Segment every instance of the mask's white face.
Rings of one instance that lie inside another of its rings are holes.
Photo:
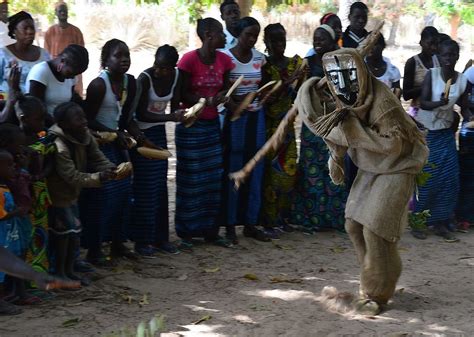
[[[358,75],[355,60],[349,55],[331,55],[323,58],[323,64],[327,74],[328,74],[328,82],[334,89],[334,91],[340,100],[345,104],[352,105],[356,102],[359,90]]]

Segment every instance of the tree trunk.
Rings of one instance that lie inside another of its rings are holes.
[[[449,21],[451,29],[450,30],[450,35],[453,40],[456,40],[457,38],[458,30],[461,20],[461,16],[458,14],[460,13],[456,13],[450,17]]]
[[[389,37],[387,41],[387,45],[395,45],[396,41],[396,36],[399,25],[399,17],[397,16],[392,19],[392,25],[390,29],[390,32]]]
[[[252,0],[239,0],[236,2],[238,2],[240,9],[241,13],[241,17],[245,17],[250,15],[252,4]]]

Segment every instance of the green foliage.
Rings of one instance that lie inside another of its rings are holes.
[[[409,212],[409,216],[408,214],[409,220],[409,227],[413,230],[418,231],[422,231],[426,230],[427,226],[426,227],[427,220],[431,215],[429,210],[425,210],[421,212]]]
[[[209,0],[202,0],[198,1],[192,0],[179,0],[178,2],[181,6],[185,6],[187,9],[190,23],[194,23],[199,19],[201,18],[203,14],[205,9],[210,7],[213,3],[219,4],[220,2],[221,1]]]
[[[448,17],[452,17],[454,15],[460,15],[462,21],[470,25],[474,25],[474,2],[471,0],[431,0],[427,3],[429,8],[435,11],[441,15]]]

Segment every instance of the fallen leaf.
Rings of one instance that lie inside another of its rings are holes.
[[[276,248],[284,250],[292,250],[293,248],[294,247],[282,245],[273,241],[272,242],[273,244]]]
[[[336,253],[343,253],[347,248],[339,246],[335,246],[335,247],[329,249],[333,252]]]
[[[400,294],[402,294],[403,293],[405,289],[403,288],[401,288],[396,291]]]
[[[128,303],[128,304],[132,304],[132,303],[134,299],[133,297],[127,294],[123,294],[122,297],[122,299]]]
[[[254,281],[259,281],[259,278],[254,274],[248,273],[250,274],[245,274],[244,277],[246,279]]]
[[[148,295],[146,294],[144,294],[142,298],[139,302],[140,307],[141,306],[148,305],[149,303],[148,299]]]
[[[184,281],[188,279],[188,275],[184,274],[178,277],[179,282],[180,281]]]
[[[62,323],[62,327],[72,327],[79,323],[81,321],[81,317],[76,317],[78,318],[73,318],[65,321]]]
[[[203,322],[210,320],[213,317],[209,315],[205,315],[207,316],[204,316],[198,320],[190,324],[197,325]]]
[[[273,277],[270,279],[270,283],[301,283],[304,281],[301,279],[297,278],[289,279],[277,277]]]
[[[402,252],[406,252],[410,250],[409,249],[405,247],[401,247],[401,245],[398,249],[398,251]]]
[[[205,269],[203,270],[207,273],[214,273],[220,271],[220,267],[214,267],[216,268],[211,268]]]
[[[327,271],[323,268],[320,268],[319,271],[319,273],[323,273]]]

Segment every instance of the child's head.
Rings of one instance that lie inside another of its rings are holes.
[[[120,40],[116,39],[111,39],[105,43],[101,51],[101,67],[108,70],[113,73],[121,74],[125,74],[129,70],[131,62],[130,53],[129,49],[126,43]]]
[[[444,41],[440,44],[438,48],[440,64],[442,67],[446,67],[451,69],[455,69],[454,68],[459,58],[460,49],[459,44],[455,41],[450,39]]]
[[[19,121],[24,130],[36,134],[44,130],[45,130],[45,125],[46,109],[44,103],[38,98],[32,95],[29,94],[25,95],[21,95],[15,105],[15,110]]]
[[[12,155],[7,151],[3,149],[0,149],[0,179],[4,181],[6,181],[10,180],[14,178],[16,173],[15,167],[15,163]]]
[[[54,112],[54,116],[55,120],[59,127],[63,130],[64,134],[70,135],[74,138],[78,140],[83,140],[88,131],[87,119],[83,110],[77,103],[71,102],[67,102],[59,105],[55,108]]]
[[[15,158],[23,156],[24,152],[25,136],[23,132],[19,126],[13,124],[7,123],[3,123],[5,124],[0,124],[0,149],[3,149],[7,151]]]
[[[422,30],[421,34],[420,45],[422,49],[422,53],[431,56],[437,52],[438,40],[439,33],[437,29],[436,28],[431,26],[427,26]]]
[[[364,3],[360,2],[354,2],[350,7],[349,19],[350,23],[350,28],[354,30],[363,30],[365,27],[368,21],[368,14],[369,10],[368,8]]]
[[[255,18],[251,17],[244,17],[239,20],[236,30],[236,32],[238,35],[239,44],[246,49],[252,49],[255,45],[258,39],[259,34],[261,28],[259,22]]]
[[[283,56],[286,48],[286,31],[284,27],[279,23],[270,24],[265,27],[264,32],[264,42],[268,51],[269,55],[274,56]]]
[[[215,49],[224,48],[226,43],[226,38],[224,33],[222,24],[214,18],[207,17],[209,18],[199,19],[197,21],[197,27],[196,31],[198,36],[203,43],[207,43],[211,48],[211,49]]]
[[[175,69],[177,62],[179,58],[179,55],[175,47],[166,44],[159,47],[155,54],[155,60],[153,65],[154,73],[155,77],[160,78],[165,78],[175,73]]]
[[[336,35],[336,40],[339,40],[342,36],[342,24],[340,19],[336,14],[332,13],[327,13],[321,17],[320,22],[321,25],[326,24],[330,26],[334,31]]]
[[[231,29],[236,27],[240,18],[240,9],[238,3],[237,3],[233,0],[226,0],[221,3],[220,8],[221,18],[225,23],[227,28],[231,28]]]

